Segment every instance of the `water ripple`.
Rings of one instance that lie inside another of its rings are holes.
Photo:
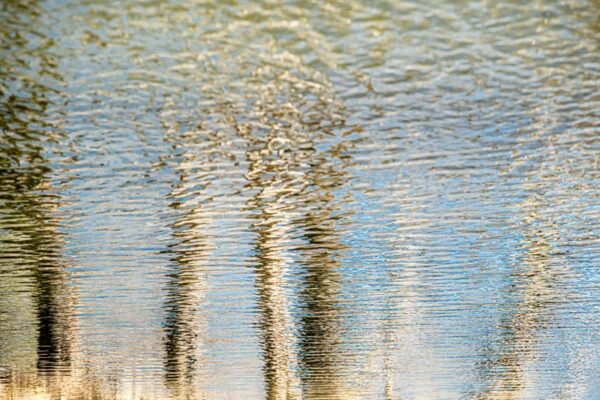
[[[341,1],[267,0],[263,1],[133,0],[114,4],[98,0],[5,0],[0,7],[0,398],[130,399],[169,398],[366,399],[589,399],[598,397],[600,253],[599,211],[600,111],[599,4],[593,0],[545,1]]]

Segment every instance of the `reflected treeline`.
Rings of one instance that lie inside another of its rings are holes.
[[[547,352],[576,359],[571,350],[553,350],[562,343],[558,331],[568,330],[573,342],[591,342],[592,335],[567,318],[593,315],[597,282],[593,263],[597,157],[592,148],[597,134],[597,40],[596,2],[476,2],[308,1],[134,0],[115,5],[102,0],[80,1],[2,0],[0,4],[0,377],[17,391],[39,389],[57,398],[163,396],[181,399],[259,397],[263,386],[268,399],[398,398],[398,392],[439,398],[467,392],[480,398],[525,397],[549,378],[532,379],[534,365],[551,378],[563,365],[539,362]],[[87,359],[77,366],[73,304],[64,246],[81,259],[76,280],[85,296],[79,321]],[[552,190],[513,208],[516,197],[541,191],[512,184],[530,177],[541,149],[550,149],[543,163],[562,176],[558,182],[545,170],[537,176],[552,180]],[[559,312],[569,283],[555,265],[563,261],[557,249],[588,254],[572,264],[583,275],[572,290],[588,301]],[[85,381],[82,396],[64,392],[56,377],[81,377],[90,363],[109,374],[99,379],[111,394]],[[60,75],[65,77],[70,148],[62,142]],[[491,320],[501,320],[501,327],[492,327],[493,344],[479,353],[480,334]],[[508,283],[505,303],[494,307],[486,296]],[[74,164],[59,167],[54,149],[73,153]],[[62,222],[59,213],[67,199],[78,214]],[[485,382],[473,389],[469,374],[479,366]],[[68,192],[59,188],[63,167],[73,177]],[[498,172],[517,152],[523,155],[508,174]],[[521,257],[506,275],[503,262],[516,252]],[[504,245],[513,234],[521,240],[517,251]],[[74,233],[67,239],[60,233],[63,225]],[[347,221],[357,208],[364,216]],[[597,343],[572,344],[583,350]],[[170,261],[155,254],[165,248]]]
[[[0,7],[0,33],[2,45],[0,53],[0,270],[2,293],[0,300],[0,364],[0,368],[12,375],[9,383],[17,391],[31,389],[36,386],[35,372],[47,378],[69,372],[72,364],[73,328],[72,300],[63,255],[63,237],[59,228],[59,218],[56,211],[60,204],[60,198],[52,181],[51,161],[48,156],[51,144],[62,136],[52,122],[56,117],[52,114],[58,93],[55,88],[60,79],[56,71],[56,61],[52,53],[53,40],[34,30],[44,12],[35,1],[4,1]],[[60,385],[55,385],[48,390],[61,391]]]

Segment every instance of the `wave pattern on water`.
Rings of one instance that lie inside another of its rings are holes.
[[[600,217],[600,6],[596,0],[536,1],[346,1],[264,0],[258,1],[130,0],[117,3],[100,0],[4,0],[0,8],[0,398],[133,399],[149,398],[386,399],[587,399],[599,397]]]

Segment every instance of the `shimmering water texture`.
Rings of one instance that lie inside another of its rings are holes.
[[[491,399],[600,400],[600,2],[593,0],[462,1],[414,0],[264,1],[206,0],[0,0],[0,399]]]

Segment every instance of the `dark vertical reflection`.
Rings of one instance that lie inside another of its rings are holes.
[[[34,310],[30,315],[35,319],[36,339],[33,343],[19,324],[0,330],[1,343],[18,343],[18,353],[25,358],[29,348],[35,348],[36,362],[32,365],[17,358],[7,357],[14,371],[26,372],[33,366],[39,374],[46,375],[69,370],[71,365],[72,329],[71,301],[63,257],[63,237],[59,230],[59,219],[56,211],[60,204],[60,198],[52,178],[53,172],[49,155],[52,145],[62,137],[52,122],[56,117],[51,113],[59,94],[55,88],[61,79],[56,72],[56,60],[52,53],[54,41],[35,29],[43,18],[43,11],[35,1],[4,1],[0,7],[0,33],[2,45],[0,49],[0,230],[5,232],[0,240],[0,273],[9,291],[2,295],[6,302],[25,298],[22,293],[31,293]],[[27,306],[25,302],[17,302],[9,312],[27,315]],[[8,346],[3,346],[0,352],[15,352]]]
[[[166,300],[165,345],[165,355],[164,364],[166,385],[171,389],[174,398],[181,399],[189,399],[197,397],[198,372],[201,367],[199,357],[202,341],[201,333],[203,324],[202,305],[205,291],[204,270],[204,262],[210,247],[202,228],[207,224],[202,215],[203,207],[197,206],[182,212],[182,216],[173,224],[172,228],[175,241],[171,248],[174,255],[173,260],[175,267],[167,287]],[[180,208],[177,190],[170,194],[174,200],[171,206],[176,210]],[[180,167],[180,181],[185,182],[189,175],[184,167]]]
[[[334,202],[335,196],[333,192],[340,186],[343,180],[340,172],[335,170],[327,160],[317,160],[308,178],[315,189],[315,195],[301,221],[307,243],[302,250],[303,264],[305,268],[302,285],[303,289],[300,300],[302,311],[300,334],[300,360],[303,373],[305,398],[333,399],[345,397],[341,373],[342,363],[340,344],[343,331],[342,320],[339,298],[341,290],[340,259],[344,247],[341,243],[338,225],[341,219],[347,217],[340,214]],[[334,151],[328,157],[340,156]]]
[[[39,238],[40,242],[32,245],[32,252],[39,255],[40,260],[35,271],[37,302],[38,334],[37,353],[38,357],[37,368],[40,372],[68,369],[71,361],[71,338],[69,305],[70,301],[66,295],[67,290],[64,267],[60,262],[59,245],[55,242],[57,238]],[[55,237],[56,231],[49,234]],[[46,239],[50,243],[43,243]]]

